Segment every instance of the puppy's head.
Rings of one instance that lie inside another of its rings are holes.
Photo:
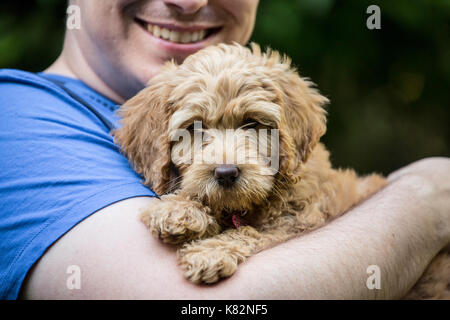
[[[280,188],[288,188],[301,177],[301,167],[325,131],[325,113],[323,106],[328,100],[313,89],[311,83],[301,78],[291,66],[289,59],[273,51],[262,52],[254,43],[250,49],[237,45],[221,45],[209,47],[187,58],[181,66],[169,62],[160,74],[153,78],[147,87],[122,107],[123,126],[114,133],[116,140],[139,173],[145,177],[145,183],[160,194],[178,189],[217,210],[249,210],[280,193]]]

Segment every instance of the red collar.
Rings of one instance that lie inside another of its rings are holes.
[[[241,226],[245,226],[249,224],[248,223],[241,215],[237,214],[232,214],[232,222],[233,226],[237,229]]]

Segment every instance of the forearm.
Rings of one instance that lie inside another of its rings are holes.
[[[151,205],[155,199],[137,198],[121,201],[97,212],[76,226],[53,245],[30,272],[22,292],[23,298],[46,299],[223,299],[249,299],[394,298],[402,296],[414,283],[435,254],[450,241],[449,185],[448,180],[450,166],[448,160],[437,161],[432,175],[427,171],[425,180],[418,174],[420,166],[407,167],[396,174],[387,187],[351,211],[322,228],[311,233],[257,254],[244,263],[232,277],[212,286],[197,286],[184,279],[176,262],[174,248],[165,245],[150,235],[139,219],[139,209]],[[369,265],[377,265],[381,271],[381,290],[370,290],[365,286],[369,275],[366,271]],[[77,265],[81,271],[81,289],[73,290],[67,287],[67,268],[71,265]]]

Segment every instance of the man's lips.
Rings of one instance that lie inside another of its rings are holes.
[[[166,42],[181,45],[189,45],[202,43],[206,39],[212,36],[220,31],[221,27],[219,26],[208,26],[196,25],[187,27],[173,24],[152,23],[136,18],[137,23],[138,23],[149,33],[154,37]]]

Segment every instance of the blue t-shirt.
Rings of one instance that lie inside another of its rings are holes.
[[[156,196],[153,192],[141,184],[141,178],[131,169],[127,160],[120,152],[109,133],[108,122],[117,125],[118,118],[115,113],[118,106],[78,80],[50,74],[35,74],[17,70],[3,69],[0,73],[0,299],[16,299],[28,271],[52,244],[78,223],[95,212],[118,201],[137,196]],[[70,95],[70,91],[83,99],[91,108],[85,106]],[[48,79],[63,82],[69,93]]]

